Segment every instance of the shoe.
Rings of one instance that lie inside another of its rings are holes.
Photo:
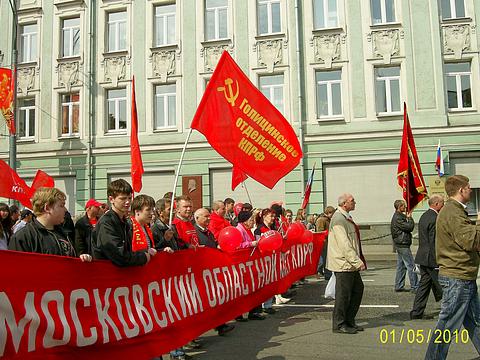
[[[333,329],[334,334],[335,333],[348,334],[356,334],[357,332],[357,330],[355,328],[347,326],[341,326],[341,327],[337,329]]]
[[[238,322],[247,322],[248,320],[249,319],[242,317],[244,316],[239,316],[234,319]]]
[[[409,292],[409,290],[404,288],[399,288],[401,289],[395,289],[395,292]]]
[[[258,313],[252,313],[254,314],[249,314],[248,316],[248,320],[265,320],[265,315]]]
[[[233,325],[229,324],[223,324],[217,328],[218,334],[220,336],[222,336],[231,331],[235,328]]]
[[[272,308],[264,308],[263,311],[264,312],[271,315],[276,313],[276,310]]]
[[[355,324],[355,325],[352,326],[352,328],[356,329],[357,332],[364,331],[364,328],[361,326]]]
[[[202,344],[199,342],[195,340],[192,340],[184,346],[185,348],[189,349],[193,349],[193,350],[202,348]]]
[[[284,304],[289,302],[291,300],[290,298],[286,298],[280,295],[275,295],[275,304],[278,305]]]

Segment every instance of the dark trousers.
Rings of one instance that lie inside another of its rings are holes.
[[[355,271],[356,272],[335,272],[336,281],[335,288],[335,302],[333,314],[333,330],[339,329],[342,326],[355,326],[355,317],[359,309],[363,297],[364,285],[359,272]]]
[[[438,281],[438,271],[433,268],[428,267],[421,265],[420,268],[421,276],[419,284],[414,301],[413,308],[409,315],[412,317],[422,317],[424,313],[429,295],[431,289],[437,302],[441,300],[442,296],[442,288]]]

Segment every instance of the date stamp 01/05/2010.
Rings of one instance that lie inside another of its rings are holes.
[[[408,329],[404,328],[400,329],[391,329],[389,330],[384,328],[379,331],[379,340],[381,344],[424,344],[432,341],[435,343],[447,343],[466,344],[469,340],[469,335],[467,330],[465,329],[458,330],[458,329],[452,331],[447,329],[442,330],[440,329]]]

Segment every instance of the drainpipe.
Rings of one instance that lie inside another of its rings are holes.
[[[298,63],[297,72],[298,92],[297,96],[298,102],[298,112],[299,130],[298,128],[299,136],[299,142],[303,152],[304,148],[303,118],[303,116],[305,113],[305,106],[304,102],[305,94],[304,95],[305,89],[304,79],[302,75],[303,65],[303,55],[301,43],[301,39],[303,39],[301,32],[300,22],[301,16],[302,11],[299,5],[299,0],[295,0],[295,9],[296,31],[296,58]],[[301,174],[302,192],[302,196],[304,192],[305,182],[305,153],[301,160],[300,165]]]
[[[89,10],[90,14],[89,19],[89,30],[88,34],[89,44],[88,89],[89,96],[88,103],[88,126],[87,133],[88,131],[87,148],[87,188],[88,198],[93,198],[93,174],[92,153],[93,137],[92,133],[94,128],[95,108],[95,95],[96,89],[95,85],[96,81],[96,74],[95,70],[96,60],[96,46],[95,48],[96,41],[95,36],[96,16],[97,18],[95,0],[90,0]]]

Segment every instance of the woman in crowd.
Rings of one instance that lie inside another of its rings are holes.
[[[306,225],[306,218],[305,209],[298,209],[297,212],[295,219],[295,221],[299,221]]]
[[[242,242],[239,248],[245,248],[254,247],[258,245],[258,240],[255,239],[255,235],[253,234],[252,229],[255,223],[255,219],[251,211],[241,211],[238,215],[238,223],[237,228],[240,232],[242,236]]]
[[[159,200],[155,203],[156,218],[152,227],[152,232],[155,239],[156,246],[157,250],[172,253],[179,249],[173,232],[168,225],[168,220],[170,211],[171,199],[163,198]]]
[[[0,203],[0,224],[2,228],[2,232],[0,235],[0,249],[5,249],[8,245],[10,238],[12,235],[12,229],[13,225],[10,214],[10,210],[8,205],[4,203]]]

